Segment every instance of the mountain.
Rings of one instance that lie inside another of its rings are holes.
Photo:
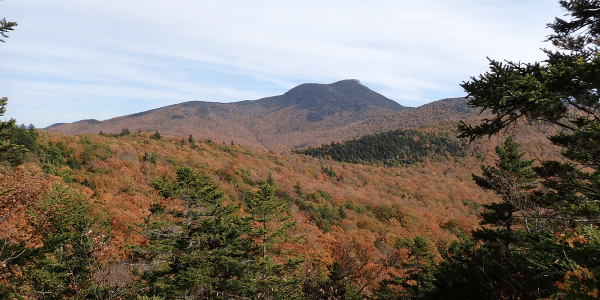
[[[307,83],[295,87],[284,94],[255,100],[248,100],[230,103],[222,103],[198,101],[186,102],[102,121],[92,120],[84,120],[67,124],[56,124],[49,126],[45,130],[70,134],[95,133],[117,133],[126,128],[133,132],[140,130],[159,131],[162,135],[186,137],[191,134],[195,139],[208,139],[224,142],[232,142],[262,148],[285,150],[345,140],[368,134],[450,120],[466,119],[475,116],[475,112],[466,106],[466,100],[462,98],[448,99],[416,108],[405,107],[363,85],[360,81],[351,79],[328,84]]]

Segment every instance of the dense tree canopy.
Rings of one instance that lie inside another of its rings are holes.
[[[488,285],[487,292],[482,289],[481,294],[502,298],[507,296],[531,298],[546,296],[555,288],[554,296],[577,300],[583,297],[598,297],[598,291],[589,279],[600,271],[600,265],[597,260],[584,259],[581,255],[584,251],[588,257],[600,257],[600,249],[597,244],[589,242],[597,237],[600,218],[600,35],[600,1],[594,0],[559,1],[568,14],[566,19],[557,18],[547,26],[555,32],[548,37],[557,50],[544,50],[548,58],[544,62],[527,63],[501,62],[490,60],[490,71],[461,84],[471,98],[469,106],[491,112],[490,117],[475,125],[463,123],[458,127],[462,136],[474,140],[486,136],[504,133],[528,123],[550,123],[559,127],[559,132],[548,137],[552,143],[563,148],[562,161],[544,161],[533,169],[539,178],[539,187],[527,195],[521,194],[522,201],[534,205],[538,213],[530,220],[545,225],[534,230],[527,224],[522,224],[509,236],[500,237],[498,229],[488,232],[496,232],[496,241],[484,238],[482,230],[473,236],[483,238],[483,246],[469,249],[469,262],[449,257],[448,262],[453,260],[463,266],[485,261],[485,249],[491,250],[488,255],[488,271],[483,275],[511,285]],[[497,227],[510,225],[511,213],[527,215],[527,208],[516,206],[503,195],[505,201],[488,207],[483,220]],[[515,178],[514,173],[498,172],[505,168],[496,169],[485,167],[483,177],[474,177],[479,185],[504,193],[493,183],[511,178],[534,179],[528,170]],[[493,245],[503,241],[509,252],[498,252]],[[564,274],[563,281],[553,287],[548,282],[561,279],[560,271]],[[500,152],[499,164],[507,160]],[[523,285],[519,277],[531,283]],[[521,166],[526,166],[528,161],[521,161]],[[508,143],[504,149],[511,151]],[[518,253],[528,253],[526,258]]]
[[[560,1],[561,5],[569,12],[570,20],[557,19],[548,26],[556,32],[548,38],[559,49],[555,51],[544,50],[549,58],[542,63],[525,64],[508,62],[504,64],[491,60],[491,71],[462,85],[472,98],[468,103],[473,107],[492,111],[493,117],[475,126],[464,124],[460,125],[461,135],[473,139],[486,135],[492,135],[508,129],[522,121],[533,122],[549,122],[557,125],[563,130],[549,138],[553,143],[564,148],[563,155],[570,163],[546,162],[536,171],[544,180],[546,189],[541,196],[547,205],[560,212],[575,224],[583,221],[597,225],[600,212],[597,200],[600,195],[600,187],[598,183],[600,167],[600,154],[599,150],[600,136],[600,55],[599,50],[600,36],[598,30],[600,19],[599,1]]]
[[[436,159],[450,155],[461,157],[466,156],[465,145],[447,132],[439,132],[433,133],[416,130],[395,130],[377,134],[368,135],[341,143],[334,143],[316,148],[310,148],[295,152],[321,158],[325,157],[338,161],[354,163],[378,163],[390,166],[403,165],[407,165],[423,161],[427,156],[431,159]]]

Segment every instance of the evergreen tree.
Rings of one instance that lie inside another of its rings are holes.
[[[19,157],[20,157],[19,153],[25,152],[25,148],[21,145],[16,144],[12,139],[13,133],[16,127],[14,118],[6,122],[0,122],[0,161],[7,161],[13,165],[20,163]],[[6,111],[6,107],[9,98],[4,97],[0,99],[0,117],[3,116]]]
[[[328,266],[328,274],[324,279],[307,278],[303,285],[303,292],[305,296],[305,299],[326,300],[333,299],[343,299],[354,300],[365,299],[365,295],[359,291],[357,289],[353,284],[352,280],[347,272],[343,271],[339,262],[332,262],[334,263]],[[392,299],[382,297],[376,294],[379,297],[375,299]]]
[[[524,120],[531,122],[542,121],[551,123],[560,127],[562,131],[550,137],[551,142],[566,149],[563,154],[570,162],[547,162],[535,171],[542,177],[545,190],[541,198],[544,205],[560,214],[564,220],[570,220],[568,226],[575,226],[581,223],[596,224],[600,223],[600,202],[596,201],[600,196],[600,152],[597,151],[600,138],[600,95],[598,91],[600,87],[600,50],[600,2],[578,0],[576,1],[560,1],[561,6],[567,10],[570,20],[557,19],[549,26],[555,33],[548,38],[559,49],[555,51],[545,50],[548,59],[543,63],[524,64],[508,62],[504,64],[491,60],[491,71],[462,85],[472,98],[469,102],[470,106],[491,111],[494,116],[475,126],[464,124],[459,127],[463,137],[468,137],[473,140],[486,135],[492,135],[517,124]]]
[[[7,32],[14,30],[14,27],[18,25],[16,22],[12,22],[8,21],[4,18],[1,20],[0,21],[0,35],[4,38],[8,38]],[[6,41],[5,40],[0,38],[0,42],[4,43]]]
[[[409,260],[403,263],[404,267],[406,267],[408,271],[408,275],[402,284],[407,294],[413,299],[423,299],[423,295],[432,291],[433,287],[433,275],[435,264],[434,250],[433,245],[424,238],[420,237],[416,237],[408,244],[409,254]]]
[[[150,261],[150,268],[142,272],[142,279],[145,284],[144,294],[172,299],[184,298],[203,299],[222,297],[239,294],[239,287],[234,287],[232,281],[243,276],[250,258],[249,254],[259,249],[245,240],[244,235],[250,231],[250,226],[238,213],[239,207],[228,202],[224,192],[217,188],[208,177],[185,167],[177,168],[177,178],[174,183],[163,179],[150,182],[165,197],[178,198],[183,201],[183,209],[176,211],[166,211],[160,207],[154,207],[152,218],[147,221],[147,235],[150,240],[149,246],[139,250],[140,256]]]
[[[130,130],[127,128],[123,128],[119,134],[118,133],[118,137],[128,135],[130,135]]]
[[[302,259],[290,257],[290,253],[280,251],[276,246],[279,242],[288,241],[296,242],[299,238],[293,239],[288,236],[292,227],[295,226],[295,222],[290,220],[285,214],[290,204],[276,197],[276,188],[273,184],[274,180],[269,175],[270,180],[259,186],[259,190],[246,199],[249,216],[254,229],[253,235],[262,249],[262,256],[256,258],[256,278],[249,278],[253,288],[252,295],[262,294],[266,298],[277,299],[288,298],[300,298],[299,276],[295,273]]]
[[[477,249],[468,264],[481,268],[486,262],[489,270],[483,276],[493,275],[495,286],[488,289],[496,293],[493,298],[507,297],[536,298],[547,296],[559,287],[561,291],[554,296],[567,297],[578,294],[560,285],[550,285],[565,274],[564,285],[569,281],[565,277],[577,271],[581,278],[589,278],[600,271],[599,261],[578,256],[578,247],[585,248],[600,222],[600,95],[600,2],[596,0],[558,1],[566,11],[568,19],[558,18],[547,26],[555,32],[548,38],[558,50],[544,50],[548,58],[540,63],[521,63],[490,61],[490,71],[461,85],[469,94],[471,107],[492,112],[490,117],[475,125],[462,123],[459,127],[462,136],[472,140],[497,134],[525,123],[544,122],[554,124],[560,128],[559,132],[549,137],[551,143],[564,148],[563,155],[566,161],[548,161],[533,169],[539,178],[540,185],[527,200],[537,206],[546,225],[538,232],[524,230],[519,232],[519,247],[513,250],[510,255],[499,255],[492,243],[485,243]],[[511,218],[506,213],[514,209],[514,203],[507,205],[504,198],[504,206],[492,207],[492,214],[483,217],[493,225]],[[484,185],[497,175],[501,177],[511,177],[499,168],[500,173],[491,172],[478,181]],[[600,257],[600,248],[594,246],[586,249],[587,257]],[[577,234],[578,228],[590,228],[585,233]],[[509,240],[515,240],[517,232],[513,229]],[[591,286],[580,286],[579,292]],[[511,260],[501,261],[504,257]],[[516,262],[520,267],[514,268]]]
[[[378,289],[374,292],[378,299],[426,299],[432,295],[436,290],[434,284],[434,275],[436,270],[435,261],[435,248],[428,240],[422,237],[416,237],[411,240],[406,240],[401,243],[403,248],[408,249],[408,259],[401,264],[405,271],[404,276],[387,279],[380,282]]]
[[[19,147],[12,142],[10,138],[12,131],[15,126],[16,120],[12,119],[7,122],[0,122],[0,161],[4,160],[8,160],[8,156],[12,153],[22,151],[24,147]],[[10,22],[3,18],[0,22],[0,35],[5,38],[8,38],[7,32],[14,30],[14,27],[18,25],[16,22]],[[6,111],[5,105],[6,106],[9,98],[3,96],[0,100],[0,117],[3,116]],[[0,38],[0,42],[6,42]]]
[[[1,269],[8,272],[4,277],[8,282],[0,282],[0,297],[10,299],[18,299],[26,295],[36,299],[88,299],[103,295],[105,289],[102,285],[91,280],[94,272],[101,267],[100,259],[108,248],[107,228],[91,212],[91,206],[86,194],[60,183],[56,183],[52,188],[30,212],[30,220],[32,227],[40,241],[39,245],[32,245],[9,243],[5,243],[1,250],[3,254],[11,252],[19,255],[13,255],[13,259],[2,261]]]
[[[149,269],[142,270],[143,292],[146,296],[158,296],[167,299],[206,299],[251,298],[292,299],[297,297],[298,283],[293,277],[285,275],[294,271],[297,265],[293,260],[283,264],[279,263],[266,252],[280,232],[279,227],[271,228],[263,225],[274,219],[264,215],[263,211],[278,212],[265,202],[274,201],[272,189],[264,188],[255,197],[260,208],[255,206],[250,210],[256,214],[244,216],[239,206],[231,203],[223,192],[211,180],[211,176],[203,175],[186,167],[179,167],[177,171],[177,178],[174,182],[164,179],[152,181],[152,185],[157,188],[162,196],[180,199],[183,203],[182,209],[175,211],[167,211],[158,205],[153,208],[153,216],[148,220],[146,232],[151,244],[138,250],[139,257],[149,262]]]
[[[472,175],[477,185],[485,189],[492,190],[502,197],[502,201],[483,205],[485,210],[482,214],[481,225],[493,225],[493,229],[484,228],[474,232],[474,237],[482,239],[504,241],[507,250],[512,239],[511,232],[517,218],[521,218],[527,230],[531,230],[531,220],[539,220],[539,212],[535,211],[536,206],[529,201],[528,194],[535,186],[533,182],[537,177],[531,166],[534,160],[523,160],[524,152],[519,151],[519,145],[510,137],[505,140],[504,147],[496,147],[495,151],[499,157],[495,167],[481,166],[483,172],[482,176]],[[539,226],[534,226],[535,230],[540,230]]]
[[[44,234],[43,247],[37,251],[44,253],[28,273],[28,277],[36,293],[43,299],[61,299],[65,298],[78,299],[89,299],[98,287],[93,284],[91,280],[93,273],[100,267],[99,257],[106,248],[108,241],[103,228],[99,226],[100,220],[95,219],[91,212],[91,206],[85,194],[58,183],[44,199],[36,210],[40,212],[34,216],[34,225]]]
[[[189,143],[191,148],[193,149],[197,147],[197,146],[191,134],[190,134],[188,138],[188,143]]]

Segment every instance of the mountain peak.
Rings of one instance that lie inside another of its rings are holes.
[[[361,85],[363,84],[359,81],[361,80],[355,79],[344,79],[346,80],[341,80],[334,83],[333,84],[345,83],[352,84],[357,84]]]
[[[269,102],[280,106],[297,105],[300,107],[316,111],[323,110],[330,111],[333,106],[335,111],[344,110],[358,111],[368,106],[377,106],[396,110],[406,108],[398,103],[380,94],[373,91],[364,85],[358,79],[347,79],[328,84],[308,83],[299,85],[280,96],[270,97]]]

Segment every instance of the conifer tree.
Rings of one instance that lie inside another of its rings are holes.
[[[0,161],[7,161],[14,165],[14,164],[18,164],[18,159],[16,162],[14,159],[16,154],[25,151],[25,148],[22,146],[14,143],[12,139],[13,132],[16,128],[14,119],[4,122],[0,122]],[[6,111],[6,107],[9,98],[4,97],[0,99],[0,117],[3,116]]]
[[[0,154],[10,152],[15,149],[15,145],[11,143],[10,138],[10,133],[12,129],[15,125],[15,120],[11,119],[10,121],[6,122],[0,122]],[[5,38],[8,38],[7,32],[14,30],[14,27],[18,25],[16,22],[10,22],[3,18],[0,22],[0,35]],[[5,105],[6,106],[9,98],[3,96],[0,100],[0,117],[3,116],[6,111]],[[0,42],[5,43],[4,39],[0,38]]]
[[[407,280],[404,283],[406,290],[415,289],[410,293],[413,299],[423,299],[423,295],[431,291],[433,288],[432,282],[435,265],[434,249],[432,244],[423,237],[416,237],[408,244],[409,254],[409,260],[403,264],[406,268],[408,266],[409,274],[405,279],[414,281],[414,285],[409,285]]]
[[[164,179],[152,181],[151,184],[165,197],[177,198],[184,202],[182,209],[175,211],[165,211],[161,206],[154,206],[153,215],[148,221],[146,232],[150,242],[149,246],[138,250],[139,256],[149,261],[149,269],[144,271],[141,278],[144,283],[143,293],[147,296],[158,296],[166,299],[191,298],[196,299],[225,298],[229,295],[236,295],[240,294],[239,278],[243,277],[254,252],[259,251],[258,247],[247,241],[244,236],[250,232],[250,224],[238,214],[240,207],[230,203],[223,192],[206,176],[186,167],[179,167],[177,171],[177,178],[174,183]]]
[[[434,279],[434,275],[436,270],[435,261],[434,246],[426,239],[422,237],[416,237],[410,240],[401,241],[402,247],[408,250],[407,259],[401,263],[402,267],[406,270],[402,277],[393,277],[380,282],[378,289],[374,292],[378,299],[426,299],[435,292]]]
[[[11,136],[12,132],[15,127],[16,120],[12,119],[6,122],[0,122],[0,161],[5,160],[9,160],[9,157],[14,156],[14,152],[20,152],[24,151],[24,147],[17,145],[11,141]],[[0,20],[0,35],[5,38],[8,38],[7,32],[14,30],[14,27],[18,25],[16,22],[9,22],[4,18]],[[0,117],[3,116],[6,111],[5,105],[6,106],[9,98],[3,96],[0,100]],[[0,42],[5,42],[5,40],[0,38]],[[13,160],[12,162],[14,165],[15,163]]]
[[[292,227],[295,226],[295,222],[290,220],[285,214],[288,209],[289,203],[283,201],[276,196],[276,189],[273,178],[269,174],[269,179],[259,186],[259,190],[246,199],[250,219],[254,229],[253,235],[262,249],[261,257],[257,257],[256,271],[255,278],[250,278],[254,290],[253,294],[260,294],[273,299],[281,299],[285,297],[289,299],[299,297],[301,292],[299,286],[300,280],[296,271],[302,259],[292,257],[287,253],[275,248],[277,242],[288,241],[297,242],[299,238],[292,238],[288,236]]]
[[[461,85],[472,97],[468,104],[472,107],[491,111],[493,116],[474,126],[463,123],[459,128],[462,136],[473,140],[486,135],[490,136],[524,122],[549,122],[561,128],[561,132],[549,137],[552,143],[564,148],[563,156],[571,162],[545,162],[541,167],[536,169],[546,190],[540,197],[541,203],[559,214],[564,221],[563,224],[571,227],[583,223],[599,225],[600,219],[600,204],[597,200],[600,194],[600,152],[597,151],[600,139],[600,81],[600,2],[593,0],[559,1],[571,19],[565,20],[557,18],[554,23],[547,25],[555,31],[548,39],[559,49],[555,51],[544,50],[548,58],[542,63],[519,63],[490,61],[490,71]]]
[[[491,112],[491,116],[474,125],[463,123],[458,127],[462,136],[472,141],[482,137],[494,135],[525,124],[551,123],[559,128],[558,133],[548,136],[552,143],[563,148],[564,161],[543,161],[541,166],[533,168],[539,178],[539,186],[529,199],[542,210],[548,227],[536,233],[523,231],[519,238],[523,242],[521,251],[514,251],[515,256],[521,252],[520,262],[523,266],[520,273],[510,268],[515,261],[496,262],[497,270],[505,274],[499,277],[496,283],[503,281],[514,285],[496,285],[495,290],[516,297],[537,298],[548,295],[560,285],[552,286],[548,283],[556,280],[567,271],[593,276],[600,273],[600,263],[594,259],[590,260],[576,255],[579,245],[586,244],[600,224],[600,123],[600,25],[600,2],[596,0],[564,0],[558,2],[567,12],[565,19],[559,18],[547,26],[555,32],[547,38],[558,50],[544,50],[547,57],[543,62],[527,63],[501,62],[490,59],[490,71],[460,85],[469,93],[471,107]],[[594,246],[587,249],[587,257],[600,257],[600,247]],[[575,297],[576,293],[564,288],[559,297]],[[492,247],[480,247],[490,250],[486,257],[499,257]],[[580,285],[578,291],[585,290],[591,286]],[[581,234],[576,234],[581,228],[590,228]]]
[[[179,167],[177,171],[177,179],[173,182],[163,178],[150,182],[165,197],[176,198],[183,202],[182,208],[176,211],[168,211],[157,205],[153,207],[153,215],[148,220],[146,232],[150,242],[149,246],[138,250],[138,256],[149,263],[149,269],[142,271],[143,292],[144,296],[158,296],[167,299],[189,298],[194,299],[262,298],[273,299],[293,299],[298,297],[298,281],[291,275],[299,263],[296,259],[280,263],[267,253],[276,238],[284,231],[277,227],[271,228],[271,222],[278,219],[277,214],[281,213],[279,205],[275,203],[274,190],[265,186],[252,198],[257,205],[250,208],[250,215],[244,215],[239,206],[232,203],[223,192],[212,181],[210,176],[204,175],[187,167]],[[266,212],[276,214],[266,216]],[[293,223],[283,223],[290,227]]]
[[[0,35],[4,38],[8,38],[7,32],[14,30],[14,27],[18,25],[16,22],[11,22],[6,20],[6,18],[4,18],[0,20]],[[4,43],[5,41],[4,39],[0,38],[0,42]]]
[[[191,148],[194,149],[197,147],[197,146],[194,140],[192,135],[190,134],[188,138],[188,142]]]
[[[10,259],[2,261],[0,270],[4,272],[3,280],[0,284],[0,299],[20,299],[27,295],[36,299],[88,299],[105,295],[106,288],[99,283],[91,281],[93,273],[101,267],[100,258],[105,254],[109,247],[106,227],[97,216],[91,213],[91,205],[86,194],[62,183],[56,183],[42,198],[30,212],[29,221],[40,242],[29,245],[24,243],[5,243],[1,250],[4,253],[18,253]]]
[[[532,217],[539,217],[535,210],[535,206],[529,200],[528,195],[535,186],[533,182],[537,177],[535,173],[531,168],[534,160],[527,160],[523,159],[524,153],[519,150],[519,145],[514,141],[512,137],[508,137],[505,141],[503,147],[496,147],[495,151],[499,157],[495,167],[483,166],[481,168],[483,172],[482,176],[472,175],[477,185],[485,189],[492,190],[498,194],[502,198],[501,202],[483,205],[485,210],[482,214],[481,225],[492,225],[494,229],[489,229],[483,228],[474,232],[474,237],[482,239],[503,241],[508,250],[511,238],[512,225],[516,223],[516,218],[521,218],[529,231],[530,225],[529,219]]]

